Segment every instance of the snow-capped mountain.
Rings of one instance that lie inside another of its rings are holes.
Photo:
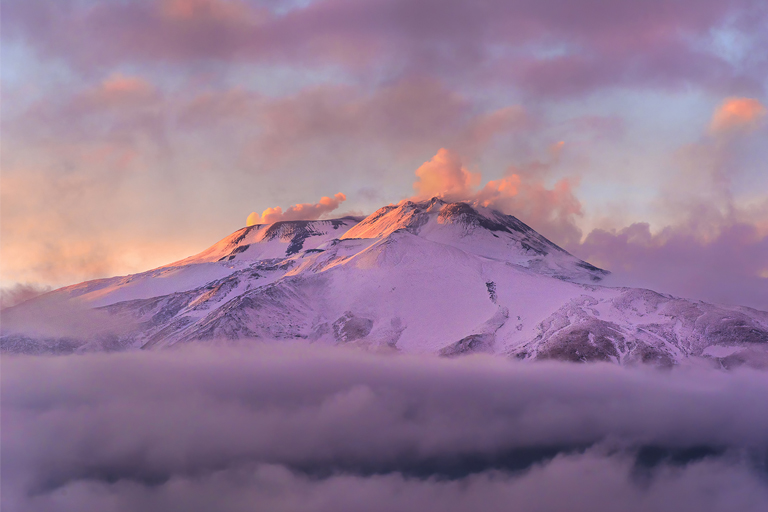
[[[372,349],[452,355],[484,352],[522,359],[606,360],[624,364],[647,362],[662,365],[677,364],[689,358],[708,358],[728,367],[746,363],[760,366],[768,364],[768,313],[742,307],[717,306],[640,289],[604,287],[599,284],[608,273],[569,254],[514,217],[469,203],[449,203],[438,199],[387,206],[367,217],[312,221],[287,221],[242,228],[196,256],[141,274],[93,281],[63,288],[4,312],[2,351],[32,353],[163,348],[186,342],[235,339],[294,340],[327,344],[354,344]],[[92,312],[107,326],[97,332],[72,331],[66,335],[36,330],[21,320],[45,313],[45,305],[54,303]]]

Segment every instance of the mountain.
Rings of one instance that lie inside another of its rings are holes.
[[[727,307],[682,299],[644,289],[606,287],[599,284],[608,272],[576,258],[516,218],[479,205],[436,199],[385,206],[364,219],[349,217],[331,220],[279,222],[243,228],[195,256],[141,274],[91,281],[63,288],[5,311],[0,346],[4,352],[61,353],[94,350],[158,349],[189,342],[235,340],[304,340],[311,343],[360,345],[369,349],[438,354],[446,356],[483,352],[527,360],[611,361],[622,364],[645,363],[667,366],[704,358],[724,367],[768,365],[768,313],[744,307]],[[42,329],[51,310],[66,318],[66,328],[56,332],[56,322]]]

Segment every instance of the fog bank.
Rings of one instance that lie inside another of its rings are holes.
[[[485,356],[450,360],[315,349],[307,346],[282,348],[203,347],[152,353],[93,354],[61,357],[2,357],[2,510],[7,511],[103,511],[402,510],[510,510],[578,510],[763,511],[768,502],[768,374],[745,370],[728,373],[695,368],[670,371],[561,363],[523,364]]]

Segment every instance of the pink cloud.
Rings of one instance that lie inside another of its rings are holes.
[[[6,125],[4,158],[32,168],[42,159],[53,161],[48,174],[35,175],[40,183],[52,184],[40,205],[61,209],[59,182],[51,177],[66,174],[89,183],[93,177],[110,185],[93,193],[76,186],[66,207],[84,204],[107,206],[102,197],[117,198],[123,177],[146,161],[164,177],[150,185],[178,183],[170,168],[178,165],[201,179],[229,166],[262,177],[270,168],[270,157],[311,161],[318,153],[334,163],[359,150],[361,162],[424,161],[426,148],[450,147],[457,153],[426,173],[421,189],[480,199],[516,215],[558,242],[576,244],[581,206],[575,194],[576,180],[544,180],[542,166],[522,166],[480,189],[467,163],[489,145],[524,135],[537,120],[521,106],[513,105],[494,110],[454,91],[494,92],[498,88],[532,96],[567,96],[590,93],[605,87],[651,88],[684,86],[763,99],[730,98],[713,117],[710,134],[725,146],[723,134],[743,136],[765,118],[763,91],[752,94],[756,82],[765,79],[766,63],[755,50],[747,65],[732,64],[698,44],[726,23],[749,40],[765,41],[766,9],[758,2],[730,0],[620,2],[610,1],[537,0],[472,2],[389,0],[319,0],[279,15],[238,0],[144,0],[120,2],[85,2],[65,0],[10,0],[3,3],[2,41],[27,44],[41,64],[52,58],[88,79],[108,77],[85,90],[49,95]],[[730,225],[764,225],[766,217],[720,219],[720,213],[735,209],[728,174],[738,149],[715,147],[705,140],[690,149],[699,156],[687,157],[691,170],[670,186],[662,206],[683,219],[672,223],[676,236],[695,233],[696,247],[706,245]],[[174,71],[253,63],[308,70],[329,65],[344,78],[345,85],[324,85],[272,100],[241,89],[210,90],[188,97],[189,83],[171,93],[142,76],[113,73],[113,69],[145,71],[161,67],[174,84]],[[608,139],[621,133],[622,123],[614,118],[585,118],[570,125],[581,134]],[[253,150],[236,163],[217,154],[237,155]],[[74,261],[94,252],[86,247],[69,258]],[[717,202],[717,209],[701,209],[708,200]],[[226,133],[213,132],[227,122],[240,123],[224,126]],[[29,194],[43,185],[28,184]],[[20,222],[7,215],[9,226]],[[276,209],[269,215],[289,214]]]
[[[469,122],[462,137],[462,141],[469,147],[477,147],[481,148],[491,143],[496,136],[505,133],[511,133],[532,127],[534,120],[527,110],[522,105],[511,105],[487,113],[478,115]]]
[[[725,182],[726,190],[720,190],[722,205],[705,194],[700,198],[684,196],[677,200],[666,196],[667,207],[679,208],[686,214],[682,220],[652,234],[649,223],[636,223],[624,228],[613,230],[596,229],[584,236],[576,221],[584,212],[574,189],[576,179],[562,178],[549,188],[544,181],[566,144],[553,144],[552,161],[535,161],[519,167],[510,167],[506,177],[490,181],[479,189],[481,174],[470,172],[456,153],[443,149],[416,171],[416,200],[435,194],[453,200],[469,201],[514,215],[579,257],[612,272],[608,285],[640,286],[695,299],[768,309],[768,199],[760,206],[739,209],[732,203],[726,182],[701,175],[699,184],[704,190],[719,189]],[[717,151],[727,147],[715,142]],[[712,149],[703,142],[701,148]],[[707,172],[717,174],[719,170],[715,169]]]
[[[106,94],[123,95],[130,95],[137,94],[144,95],[152,92],[152,87],[144,78],[125,76],[119,73],[111,76],[104,81],[101,86],[101,90]]]
[[[264,100],[259,94],[237,88],[223,91],[204,91],[177,107],[176,118],[180,126],[187,129],[203,129],[233,121],[243,123],[250,126],[254,121],[260,117],[260,113],[264,106]]]
[[[248,17],[251,13],[250,6],[245,2],[238,0],[162,0],[160,3],[160,9],[163,14],[171,19],[184,20],[211,20],[236,21]]]
[[[111,75],[94,88],[85,91],[73,98],[72,106],[83,111],[90,109],[136,107],[157,101],[159,99],[158,94],[154,86],[144,78],[135,76],[128,76],[118,73]]]
[[[342,65],[355,72],[380,76],[381,66],[397,74],[428,74],[465,82],[511,81],[518,87],[533,95],[567,95],[587,93],[599,87],[677,87],[692,83],[711,89],[761,90],[763,66],[739,67],[694,43],[709,38],[713,30],[726,24],[750,34],[759,33],[768,13],[751,0],[712,0],[669,2],[658,0],[639,2],[547,0],[460,2],[393,0],[319,0],[279,15],[249,3],[230,0],[153,0],[79,5],[67,0],[24,0],[6,4],[3,19],[5,37],[24,38],[46,55],[62,58],[85,71],[128,63],[156,62],[173,63],[218,59],[230,61],[292,64],[299,66]],[[517,48],[516,52],[500,52],[504,48]]]
[[[537,119],[521,105],[507,105],[497,109],[482,111],[467,97],[449,90],[443,82],[429,78],[408,77],[372,90],[344,85],[311,87],[289,96],[263,102],[258,114],[263,131],[253,148],[254,156],[267,158],[274,163],[297,157],[297,147],[311,148],[318,147],[327,154],[329,147],[343,147],[345,155],[353,152],[353,147],[366,148],[369,152],[374,148],[383,150],[394,161],[404,158],[423,158],[424,152],[436,147],[449,147],[464,155],[475,156],[496,142],[536,126]]]
[[[69,90],[63,89],[55,95],[44,96],[27,107],[14,118],[12,135],[25,144],[41,144],[48,146],[45,151],[51,153],[51,146],[72,146],[76,145],[93,146],[116,145],[123,146],[126,151],[133,150],[139,139],[160,145],[166,142],[166,121],[165,114],[170,106],[168,99],[148,79],[115,73],[94,84],[82,89]]]
[[[316,204],[304,203],[295,205],[283,211],[281,207],[270,207],[263,211],[261,215],[256,212],[252,212],[247,218],[246,224],[249,226],[260,224],[269,224],[280,221],[305,220],[315,220],[326,214],[339,208],[340,204],[346,200],[346,196],[342,193],[338,193],[331,197],[322,197]]]
[[[349,86],[324,86],[307,89],[288,97],[278,99],[265,105],[263,111],[264,136],[258,144],[259,152],[275,158],[282,158],[294,154],[297,145],[308,145],[315,141],[332,142],[348,145],[351,140],[365,140],[374,145],[394,146],[397,152],[423,151],[425,141],[434,145],[447,138],[454,138],[471,119],[471,105],[468,100],[448,90],[437,80],[416,78],[399,81],[371,92]]]
[[[582,207],[573,190],[576,180],[564,178],[558,181],[549,189],[544,182],[551,167],[558,159],[565,143],[557,142],[551,148],[552,162],[533,161],[519,168],[511,166],[505,178],[490,181],[480,188],[481,174],[469,171],[464,165],[459,155],[442,147],[435,156],[416,170],[417,179],[413,185],[416,192],[415,200],[438,196],[455,201],[469,201],[517,216],[533,227],[562,244],[580,240],[581,232],[576,225],[576,218],[582,215]]]
[[[704,137],[698,142],[682,148],[677,154],[680,170],[670,175],[657,206],[675,214],[678,220],[653,233],[649,224],[640,222],[621,229],[591,231],[581,243],[570,243],[565,246],[580,257],[614,272],[614,284],[649,287],[656,290],[709,301],[751,306],[768,311],[768,196],[750,206],[741,205],[734,196],[731,183],[741,171],[737,157],[744,142],[759,135],[750,133],[765,115],[765,109],[759,101],[742,98],[729,98],[714,113],[708,132],[715,137]]]
[[[718,107],[713,116],[710,125],[710,132],[714,134],[719,134],[736,131],[749,131],[755,129],[766,117],[766,108],[759,100],[751,98],[742,98],[732,97],[727,99]]]
[[[636,223],[620,230],[593,230],[582,243],[566,246],[570,251],[594,264],[611,270],[614,275],[608,284],[645,287],[682,296],[714,302],[751,306],[768,311],[768,233],[762,232],[753,223],[733,222],[721,227],[716,235],[705,238],[699,236],[682,226],[670,226],[653,235],[647,223]]]
[[[470,172],[463,166],[459,156],[447,149],[442,148],[431,159],[420,166],[415,172],[417,179],[413,186],[419,199],[426,199],[435,196],[439,196],[451,199],[465,199],[479,183],[481,178],[480,174]]]
[[[476,200],[482,204],[516,216],[540,231],[546,236],[563,244],[580,240],[581,231],[576,224],[576,219],[583,214],[581,203],[574,194],[574,187],[579,180],[566,178],[558,180],[551,188],[547,187],[538,175],[529,173],[513,174],[502,179],[491,181],[477,194]]]

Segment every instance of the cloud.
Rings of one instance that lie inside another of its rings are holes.
[[[325,84],[305,88],[296,93],[263,102],[258,116],[262,130],[252,146],[251,157],[266,161],[269,167],[293,163],[312,154],[315,161],[326,162],[327,166],[338,165],[339,158],[351,159],[358,157],[353,167],[368,167],[380,162],[410,164],[435,148],[446,147],[464,156],[478,156],[496,144],[514,146],[514,138],[523,139],[526,131],[536,125],[538,118],[520,104],[510,104],[497,108],[479,108],[469,96],[450,89],[447,83],[428,76],[409,76],[375,87]]]
[[[258,224],[269,224],[280,221],[305,220],[315,220],[326,214],[339,208],[340,204],[346,200],[346,196],[342,193],[338,193],[331,197],[324,196],[316,204],[303,203],[292,206],[285,211],[280,207],[270,207],[263,211],[261,215],[256,212],[252,212],[247,218],[246,225],[250,226]]]
[[[2,357],[3,509],[39,512],[50,510],[252,510],[254,502],[269,510],[345,511],[350,510],[508,510],[510,502],[519,510],[574,510],[763,511],[768,501],[765,473],[768,433],[767,374],[746,370],[729,373],[694,369],[663,372],[606,365],[524,364],[496,358],[474,357],[456,360],[363,354],[346,351],[263,345],[259,348],[184,349],[157,353],[92,354],[54,358]]]
[[[617,229],[597,229],[587,234],[582,242],[568,241],[566,248],[578,256],[614,272],[607,284],[645,287],[686,297],[720,303],[749,306],[768,311],[768,196],[757,194],[751,205],[740,203],[735,196],[733,182],[744,170],[740,155],[750,143],[761,143],[761,133],[753,133],[765,115],[765,109],[759,101],[743,98],[729,98],[715,111],[709,126],[709,136],[703,136],[698,142],[684,146],[676,154],[676,167],[662,186],[655,208],[667,212],[671,222],[653,232],[648,222],[639,222]]]
[[[477,199],[481,204],[515,215],[560,244],[564,245],[581,238],[581,231],[576,224],[576,218],[582,215],[582,206],[574,192],[574,188],[578,183],[578,179],[568,178],[561,178],[550,189],[535,175],[513,173],[502,179],[490,181],[478,194]]]
[[[457,153],[443,149],[416,171],[416,200],[436,195],[490,207],[519,218],[578,257],[612,272],[605,285],[644,287],[689,298],[725,304],[748,306],[768,311],[768,198],[758,199],[750,207],[738,205],[731,190],[734,177],[740,172],[737,157],[745,140],[754,135],[743,130],[755,119],[759,119],[759,107],[752,106],[725,109],[740,113],[738,119],[727,124],[741,137],[705,137],[677,152],[678,168],[669,175],[655,207],[668,213],[669,223],[654,231],[648,222],[635,222],[630,225],[611,229],[595,229],[585,234],[576,222],[583,214],[583,206],[575,191],[579,179],[564,177],[550,185],[545,184],[568,145],[561,141],[550,146],[550,160],[536,160],[517,166],[510,166],[505,176],[479,187],[480,172],[470,172]],[[724,114],[721,107],[715,114],[715,120]]]
[[[525,162],[543,141],[569,141],[563,154],[586,138],[604,143],[591,171],[622,187],[644,171],[645,158],[669,141],[645,140],[648,122],[665,123],[654,111],[661,104],[679,119],[698,115],[695,111],[709,97],[764,103],[764,54],[767,8],[758,0],[659,1],[523,0],[448,3],[437,0],[319,0],[311,2],[239,1],[238,0],[131,0],[116,3],[77,0],[6,0],[3,4],[2,47],[7,50],[8,84],[3,84],[3,190],[20,175],[15,194],[3,192],[3,258],[13,274],[9,281],[49,281],[53,285],[118,273],[134,272],[188,255],[223,235],[221,225],[234,227],[249,204],[294,204],[299,196],[329,190],[375,189],[386,202],[409,193],[396,185],[396,169],[415,169],[439,148],[451,148],[471,175],[480,161],[485,173],[503,162]],[[498,204],[557,242],[565,245],[579,236],[576,175],[556,184],[555,174],[527,175],[519,164],[484,192]],[[683,215],[678,210],[704,211],[698,206],[716,196],[721,213],[731,207],[702,175],[689,174],[673,192],[687,197],[667,216],[667,209],[651,205],[627,188],[616,203],[631,195],[638,209],[666,212],[662,222],[675,226]],[[759,110],[740,109],[713,121],[710,136],[720,144],[761,126]],[[595,201],[614,200],[579,171]],[[760,177],[762,152],[743,156],[752,159],[753,175]],[[370,211],[378,205],[362,200],[351,208]],[[563,116],[595,114],[563,123]],[[627,212],[632,221],[650,220]],[[599,117],[609,111],[623,117]]]
[[[569,132],[576,136],[586,137],[594,141],[601,140],[609,141],[615,143],[622,139],[626,133],[626,121],[622,118],[618,116],[608,116],[586,115],[569,120],[566,124],[569,128]]]
[[[147,207],[155,190],[135,178],[143,177],[131,172],[136,164],[132,152],[126,152],[119,146],[107,145],[88,149],[68,147],[61,152],[39,155],[46,160],[61,157],[62,161],[34,168],[4,168],[0,198],[2,240],[2,273],[5,281],[27,282],[60,286],[89,279],[145,270],[152,265],[158,266],[193,252],[196,244],[210,243],[205,237],[196,241],[193,229],[178,233],[176,237],[154,231],[157,227],[146,223]],[[68,172],[68,165],[77,165],[77,172]],[[148,208],[157,215],[158,209]],[[136,230],[136,223],[144,225]]]
[[[197,130],[207,131],[213,126],[234,122],[241,126],[251,124],[255,118],[260,118],[260,110],[264,103],[263,98],[258,94],[236,88],[227,90],[204,91],[196,95],[177,109],[175,115],[180,126],[186,130],[192,131]],[[226,132],[231,136],[235,130]]]
[[[94,308],[77,300],[78,288],[62,289],[55,293],[44,293],[51,289],[43,286],[18,285],[10,290],[16,293],[10,298],[28,302],[17,309],[12,303],[0,310],[0,336],[2,340],[0,352],[13,352],[20,349],[32,354],[59,353],[71,353],[92,343],[106,346],[108,350],[123,350],[127,348],[120,341],[121,336],[138,328],[135,319],[121,314],[113,314]],[[6,301],[6,291],[2,290],[2,300]],[[40,341],[27,345],[30,338]]]
[[[481,176],[477,173],[473,173],[463,167],[459,156],[448,149],[441,148],[431,159],[420,166],[415,172],[417,179],[413,186],[417,194],[417,198],[426,199],[435,196],[458,199],[463,199],[470,195],[473,188],[479,184]]]
[[[153,88],[146,80],[138,77],[125,76],[118,73],[107,78],[102,84],[101,89],[104,94],[113,95],[133,95],[135,94],[144,95],[152,92]]]
[[[439,140],[454,139],[472,119],[470,101],[446,88],[440,81],[427,78],[408,78],[384,85],[372,91],[347,85],[310,87],[295,94],[272,101],[264,108],[265,133],[257,145],[259,154],[267,155],[274,159],[284,159],[295,155],[297,146],[310,147],[318,143],[327,151],[328,146],[349,148],[351,141],[359,141],[369,149],[383,146],[393,159],[404,153],[421,152],[427,143],[437,144]]]
[[[15,116],[10,135],[26,146],[35,144],[48,146],[48,151],[62,147],[91,146],[102,144],[118,144],[128,149],[135,149],[141,143],[150,143],[156,147],[162,146],[167,140],[165,116],[172,103],[145,77],[114,73],[101,80],[82,88],[62,88],[56,94],[37,99]]]
[[[248,3],[238,0],[162,0],[160,4],[161,13],[171,19],[184,20],[208,20],[210,19],[228,21],[236,21],[250,15],[250,9]]]
[[[28,41],[42,55],[60,59],[83,71],[129,65],[158,63],[176,65],[215,60],[255,63],[281,62],[304,67],[340,66],[358,75],[381,76],[382,66],[389,70],[388,75],[425,73],[466,83],[509,84],[534,96],[573,96],[611,87],[652,87],[675,88],[692,84],[712,90],[761,90],[761,66],[745,66],[722,57],[701,42],[709,40],[714,30],[726,26],[744,33],[747,41],[755,40],[750,49],[759,50],[761,28],[768,13],[756,0],[677,2],[672,7],[661,1],[629,2],[555,0],[514,2],[491,0],[480,5],[470,2],[387,0],[320,0],[299,5],[254,3],[232,0],[151,0],[107,3],[96,7],[71,0],[19,0],[6,5],[3,23],[7,39]]]
[[[522,105],[512,105],[476,116],[467,124],[466,131],[461,140],[471,148],[484,148],[492,142],[497,136],[521,131],[532,127],[535,123],[530,113]]]
[[[653,235],[648,223],[636,223],[618,230],[597,229],[590,232],[581,243],[566,246],[569,250],[578,256],[614,273],[605,281],[606,285],[639,286],[690,298],[725,304],[746,305],[768,312],[768,232],[760,231],[754,223],[735,222],[719,224],[717,233],[708,237],[699,236],[695,231],[684,225],[668,226]]]
[[[45,293],[51,290],[51,288],[47,286],[43,286],[35,284],[23,283],[17,283],[12,286],[0,288],[0,309],[8,308]]]
[[[559,243],[563,244],[580,241],[581,233],[574,220],[582,214],[581,202],[576,198],[573,189],[578,180],[566,178],[560,179],[549,189],[543,181],[549,177],[550,170],[558,161],[566,143],[560,141],[550,146],[551,161],[532,161],[518,167],[511,165],[503,178],[490,181],[480,188],[481,174],[469,171],[463,164],[459,154],[445,148],[438,150],[437,154],[418,168],[415,173],[417,178],[413,186],[416,191],[415,200],[421,200],[435,196],[439,196],[451,201],[466,201],[514,215]]]
[[[718,107],[713,116],[710,125],[710,132],[714,134],[721,134],[736,131],[748,131],[753,130],[758,127],[759,123],[763,121],[767,112],[766,108],[759,100],[751,98],[733,98],[728,98]]]

